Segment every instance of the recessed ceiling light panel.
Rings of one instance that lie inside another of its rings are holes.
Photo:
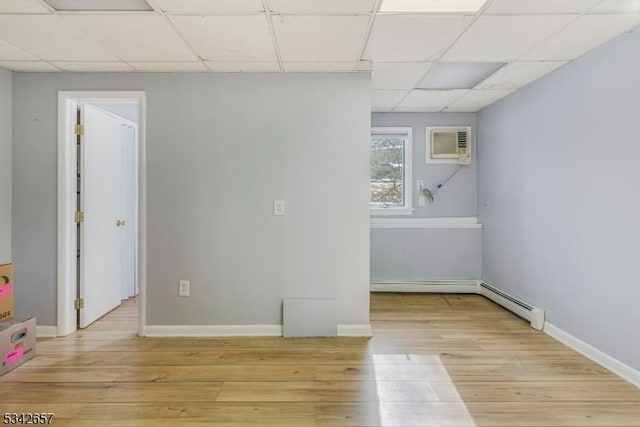
[[[153,8],[144,0],[45,0],[50,6],[59,11],[153,11]]]
[[[404,12],[447,13],[459,13],[478,12],[487,0],[384,0],[380,8],[380,12]]]
[[[451,63],[436,63],[427,74],[420,82],[417,87],[423,89],[471,89],[506,64],[502,63],[465,63],[453,62]]]

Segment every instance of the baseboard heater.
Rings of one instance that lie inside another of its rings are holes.
[[[489,299],[510,311],[519,317],[529,322],[532,328],[539,330],[543,330],[544,326],[545,313],[541,308],[534,307],[507,293],[495,287],[484,282],[480,282],[478,286],[479,290],[479,294]]]
[[[503,291],[492,285],[482,281],[462,280],[456,281],[436,281],[402,282],[374,281],[371,284],[371,292],[405,292],[428,293],[455,293],[478,294],[487,298],[513,313],[529,323],[531,327],[537,330],[543,330],[545,317],[545,311],[526,303],[518,298]]]

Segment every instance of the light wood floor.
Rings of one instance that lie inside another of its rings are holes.
[[[35,359],[0,378],[0,412],[55,412],[56,425],[77,426],[383,426],[617,426],[640,426],[640,390],[526,324],[479,295],[457,295],[372,294],[371,315],[375,338],[299,339],[265,338],[184,339],[139,338],[135,335],[137,312],[131,301],[93,325],[69,337],[39,341]]]

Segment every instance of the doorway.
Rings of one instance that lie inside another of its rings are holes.
[[[59,249],[58,272],[58,315],[57,336],[66,336],[78,329],[86,327],[120,305],[122,301],[138,296],[138,335],[144,335],[144,130],[145,108],[143,92],[59,92],[59,128],[58,225]]]

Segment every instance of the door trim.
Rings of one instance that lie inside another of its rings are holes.
[[[75,165],[76,161],[76,143],[72,124],[78,101],[118,100],[137,101],[139,106],[139,119],[138,130],[139,134],[138,155],[138,246],[137,259],[138,269],[137,274],[138,292],[138,336],[145,336],[146,300],[146,147],[146,93],[142,91],[58,91],[58,100],[58,216],[57,309],[57,336],[66,336],[77,330],[74,302],[76,295],[76,251],[75,236],[76,226],[73,217],[75,211],[76,191]]]

